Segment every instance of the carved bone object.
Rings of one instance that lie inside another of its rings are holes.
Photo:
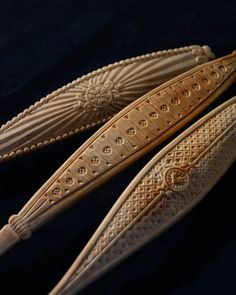
[[[50,294],[55,295],[68,295],[75,294],[98,277],[153,238],[159,235],[190,211],[208,192],[236,159],[236,96],[208,114],[175,139],[155,156],[140,172],[121,195],[95,233],[66,274]]]
[[[161,51],[117,62],[92,72],[55,91],[28,108],[8,122],[0,128],[0,162],[16,157],[43,147],[56,141],[59,141],[98,124],[104,123],[120,110],[139,97],[162,83],[185,71],[186,71],[215,57],[208,46],[200,46],[196,45],[182,48]]]
[[[120,112],[101,128],[76,151],[33,196],[17,215],[9,217],[9,224],[3,227],[0,232],[0,253],[4,253],[7,249],[20,240],[29,238],[33,231],[67,208],[71,206],[87,193],[94,189],[155,147],[161,143],[191,120],[219,96],[236,78],[236,51],[234,53],[200,66],[176,77],[151,91],[132,103]]]

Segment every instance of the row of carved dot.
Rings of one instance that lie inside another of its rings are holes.
[[[79,167],[78,170],[77,170],[79,174],[84,175],[87,173],[87,169],[83,166]],[[100,161],[98,157],[97,156],[93,156],[95,157],[92,157],[91,162],[92,164],[97,165]],[[110,154],[112,151],[111,147],[107,146],[103,149],[103,152],[106,154]],[[68,185],[72,185],[73,183],[73,179],[70,177],[69,176],[66,180],[66,182]],[[115,141],[116,141],[117,144],[122,144],[124,142],[122,138],[121,137],[117,137]],[[59,195],[60,191],[60,189],[59,188],[55,188],[53,191],[54,196],[55,195]],[[133,135],[135,132],[134,128],[130,128],[129,131],[130,131],[129,133]]]
[[[130,128],[127,130],[127,134],[131,136],[136,134],[134,133],[136,133],[134,128]],[[160,106],[160,110],[164,112],[167,112],[169,109],[167,105],[164,104]],[[173,97],[171,101],[173,104],[177,105],[181,102],[180,101],[177,97]],[[140,126],[145,127],[149,124],[148,123],[146,120],[141,120],[139,123]],[[156,112],[153,112],[149,114],[152,119],[156,119],[158,116],[158,114]],[[200,90],[200,86],[198,83],[194,83],[192,86],[192,88],[196,90]],[[191,94],[189,90],[184,90],[183,93],[184,96],[190,96],[190,94]],[[211,74],[212,77],[218,77],[219,75],[218,73],[213,71]],[[207,84],[210,83],[209,79],[205,78],[203,78],[202,81]],[[225,72],[227,71],[226,67],[222,66],[219,67],[220,70]],[[191,104],[190,107],[192,107]]]
[[[77,170],[80,175],[85,175],[87,173],[87,169],[83,166],[82,166],[77,169],[79,170]],[[96,156],[95,156],[91,158],[91,163],[95,165],[97,165],[100,161],[98,157]],[[110,146],[106,146],[105,148],[104,146],[103,152],[106,154],[111,154],[112,152],[112,150]],[[68,185],[72,185],[73,183],[73,179],[70,177],[69,176],[66,180],[66,182]],[[120,137],[117,137],[115,141],[116,141],[117,144],[121,144],[125,141]],[[59,188],[55,188],[53,191],[54,196],[55,195],[59,195],[60,194],[60,190]],[[132,135],[136,133],[135,132],[134,128],[130,128],[129,130],[128,128],[128,134]],[[145,121],[144,119],[143,121]]]
[[[192,85],[192,89],[196,90],[200,90],[200,85],[197,83],[193,83]],[[217,78],[219,77],[219,73],[218,73],[214,71],[213,72],[212,70],[211,75],[213,78]],[[207,78],[205,76],[202,80],[203,83],[205,84],[209,84],[210,82],[211,81]],[[220,67],[219,65],[219,70],[222,72],[226,72],[227,70],[227,68],[226,67],[221,65]],[[183,93],[183,95],[188,96],[190,95],[190,92],[188,90],[184,90]]]
[[[100,161],[99,157],[95,156],[94,155],[91,159],[91,163],[95,165],[98,165]],[[82,166],[77,169],[79,170],[77,170],[79,174],[84,175],[87,173],[87,169],[83,166]],[[110,146],[106,146],[105,148],[104,146],[103,152],[106,154],[111,154],[112,152],[112,148]],[[121,140],[123,143],[123,139],[120,137],[119,137],[116,139],[120,142]]]
[[[78,170],[77,170],[79,174],[84,175],[87,173],[87,169],[83,166],[79,167]],[[100,160],[99,157],[95,156],[91,158],[91,163],[95,165],[99,164]],[[103,152],[106,154],[111,154],[112,152],[112,148],[110,146],[106,146],[105,148],[104,146]],[[122,144],[124,142],[122,138],[121,137],[117,137],[116,139],[116,143],[118,144]],[[72,177],[71,179],[70,177],[66,179],[66,183],[70,185],[73,183]],[[60,193],[58,191],[54,189],[54,193],[56,194]]]
[[[196,90],[200,90],[201,87],[200,86],[198,83],[193,83],[192,85],[192,89]],[[174,97],[175,98],[172,98],[171,102],[176,105],[180,103],[180,100],[178,98]],[[205,77],[205,78],[202,79],[202,82],[206,84],[209,84],[210,82],[210,80]],[[183,95],[186,96],[190,96],[190,91],[186,89],[186,90],[183,91]],[[211,76],[215,78],[219,76],[219,74],[218,73],[213,71],[212,73],[211,71]],[[165,105],[163,105],[159,108],[163,111],[167,111],[168,109],[169,108]],[[220,67],[221,71],[226,71],[225,67],[221,66]]]
[[[108,155],[112,153],[112,148],[109,146],[105,146],[103,149],[103,153]],[[100,160],[99,157],[95,156],[91,158],[91,163],[95,165],[99,164]],[[87,173],[87,169],[85,167],[81,166],[82,167],[79,167],[77,171],[78,171],[79,174],[83,175]],[[122,137],[117,137],[115,140],[116,143],[120,145],[124,143],[124,141]],[[128,134],[130,135],[134,135],[136,132],[134,128],[129,128],[127,131]],[[143,127],[147,126],[147,121],[145,120],[141,120],[140,123]],[[67,184],[72,184],[72,179],[65,182],[69,183]]]
[[[87,171],[88,170],[84,167],[80,167],[78,170],[78,173],[84,175]],[[73,179],[71,177],[67,177],[66,179],[66,183],[69,185],[72,185],[73,183]],[[58,188],[56,188],[52,191],[54,195],[59,195],[60,193],[60,189]]]

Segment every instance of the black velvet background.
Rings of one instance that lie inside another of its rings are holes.
[[[43,96],[81,75],[109,63],[125,58],[158,50],[194,44],[209,44],[218,56],[230,53],[236,46],[236,8],[235,1],[150,1],[146,0],[92,1],[51,0],[25,1],[1,0],[0,5],[0,123],[3,123]],[[235,198],[235,164],[200,204],[180,222],[92,285],[84,290],[82,294],[157,294],[161,295],[204,294],[235,294],[236,284],[236,222],[234,202]],[[31,239],[19,244],[0,259],[0,294],[15,294],[15,290],[21,294],[45,294],[54,286],[74,260],[117,198],[135,175],[160,148],[158,148],[90,195],[77,205],[52,221],[33,235]],[[0,168],[0,226],[6,223],[9,215],[17,212],[29,198],[51,175],[94,131],[89,131],[78,136],[16,160],[2,164]],[[215,106],[236,94],[235,84],[213,105]]]

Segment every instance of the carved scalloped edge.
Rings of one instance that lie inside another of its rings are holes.
[[[202,63],[201,57],[204,55],[210,59],[214,59],[215,56],[210,47],[206,45],[202,46],[198,45],[192,45],[183,47],[159,51],[142,55],[135,57],[130,58],[113,63],[93,71],[76,79],[60,88],[59,88],[41,99],[7,122],[0,127],[0,134],[16,123],[35,110],[48,102],[56,96],[63,93],[70,88],[83,81],[86,79],[91,78],[108,70],[114,69],[122,65],[126,65],[131,64],[135,62],[145,60],[149,60],[158,57],[170,56],[183,53],[190,52],[196,56],[197,63],[200,64]],[[109,117],[87,125],[76,129],[58,136],[49,139],[39,143],[28,146],[18,150],[7,153],[0,157],[0,163],[17,157],[39,149],[72,136],[80,132],[85,130],[96,126],[109,120],[113,117],[109,115]]]

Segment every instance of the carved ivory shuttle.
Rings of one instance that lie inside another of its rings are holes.
[[[208,46],[201,46],[195,45],[191,46],[155,52],[153,53],[124,60],[114,63],[92,72],[53,92],[34,104],[7,123],[0,128],[0,162],[28,153],[37,149],[66,138],[91,127],[105,122],[109,119],[116,113],[133,101],[157,86],[181,73],[207,61],[215,57]]]
[[[81,199],[84,195],[97,187],[155,147],[177,131],[214,101],[225,89],[236,80],[236,52],[190,70],[154,89],[138,99],[121,111],[102,127],[78,149],[32,197],[17,215],[12,215],[9,219],[9,223],[0,230],[0,253],[4,253],[7,249],[20,240],[29,238],[32,232],[55,216]]]
[[[105,218],[97,230],[63,278],[49,295],[70,295],[76,293],[150,240],[156,237],[180,219],[198,203],[216,183],[229,167],[236,159],[236,96],[205,116],[175,139],[158,153],[139,173],[133,180],[119,198]]]

